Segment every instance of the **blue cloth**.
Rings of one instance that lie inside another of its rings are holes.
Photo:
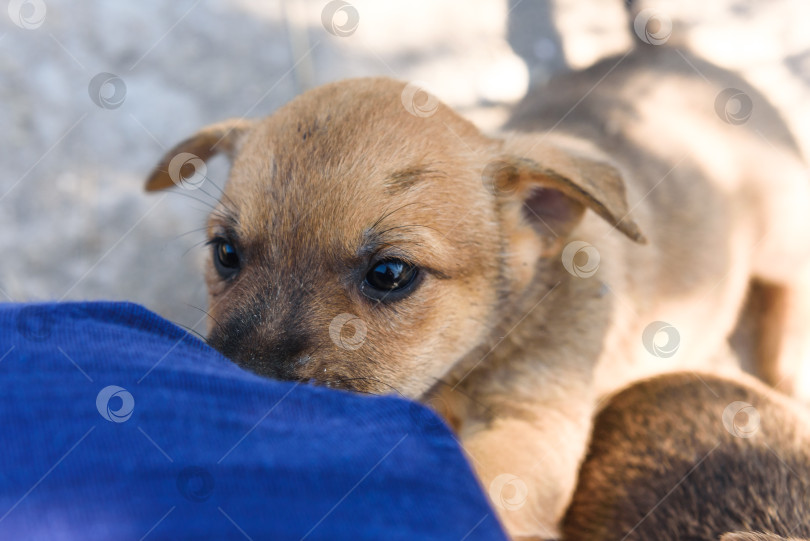
[[[264,379],[237,367],[195,337],[137,305],[122,303],[78,303],[68,304],[0,305],[0,539],[79,539],[83,540],[154,539],[329,539],[454,539],[506,539],[455,440],[440,420],[422,406],[397,398],[364,396]]]

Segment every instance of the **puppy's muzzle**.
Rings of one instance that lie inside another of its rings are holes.
[[[301,378],[300,369],[303,361],[310,357],[307,353],[314,349],[311,338],[294,325],[290,317],[268,317],[259,310],[251,311],[240,310],[225,321],[215,326],[208,337],[209,344],[227,357],[243,367],[262,375],[278,379],[296,380]]]

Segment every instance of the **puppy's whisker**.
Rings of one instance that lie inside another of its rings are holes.
[[[215,201],[220,205],[224,207],[230,214],[235,214],[235,204],[233,207],[221,199],[213,195],[204,190],[202,187],[198,187],[197,190],[210,198]],[[224,192],[222,195],[224,196]]]
[[[211,203],[187,193],[181,192],[169,192],[171,193],[184,196],[204,205],[210,209],[208,213],[210,217],[217,217],[222,221],[231,224],[237,224],[238,222],[236,215],[232,210],[225,205],[217,206]],[[206,229],[207,227],[201,228]]]
[[[234,214],[230,214],[227,210],[217,209],[208,214],[210,218],[218,218],[220,221],[233,227],[238,224],[238,221]]]
[[[182,257],[184,257],[188,255],[191,251],[207,243],[207,239],[205,239],[201,241],[196,243],[191,246],[186,250],[183,252]]]
[[[217,327],[222,328],[222,326],[218,320],[213,316],[212,316],[210,312],[202,308],[195,305],[189,304],[186,305],[201,312],[210,318],[217,326]]]
[[[186,236],[203,231],[205,231],[208,229],[206,225],[203,227],[194,229],[178,235],[173,238],[176,240],[178,240]]]
[[[208,342],[205,336],[203,335],[199,332],[185,325],[180,323],[176,323],[177,325],[181,327],[188,332],[195,334],[198,337],[204,342],[207,344]]]
[[[207,191],[201,186],[197,186],[194,190],[205,195],[211,199],[211,200],[216,202],[227,208],[227,207],[228,206],[221,202],[219,198],[211,194]]]
[[[226,194],[222,188],[217,185],[214,181],[207,177],[206,178],[210,184],[219,192],[221,197],[219,198],[221,203],[232,212],[238,207],[233,200]]]
[[[216,206],[211,203],[199,198],[195,197],[191,194],[187,192],[183,191],[170,191],[169,193],[182,196],[189,198],[206,206],[213,211],[218,212],[220,211]]]

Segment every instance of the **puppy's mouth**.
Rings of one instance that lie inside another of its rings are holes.
[[[349,373],[344,369],[338,368],[347,364],[340,359],[329,359],[316,355],[318,348],[310,346],[308,340],[292,337],[265,345],[253,332],[251,336],[235,336],[219,331],[212,331],[207,339],[209,344],[237,365],[259,375],[273,379],[312,384],[324,387],[366,394],[402,394],[396,388],[374,376]]]
[[[215,330],[211,332],[208,338],[208,343],[230,360],[242,367],[263,376],[275,379],[291,381],[297,381],[302,379],[297,369],[312,357],[302,352],[303,344],[301,340],[291,340],[271,345],[262,344],[255,333],[230,333]]]

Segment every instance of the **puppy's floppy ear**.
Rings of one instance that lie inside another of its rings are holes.
[[[205,127],[167,152],[149,176],[145,186],[146,191],[156,191],[177,185],[186,178],[181,168],[187,165],[197,167],[196,162],[205,162],[212,157],[220,153],[225,153],[231,161],[238,150],[243,136],[253,124],[251,120],[233,118]]]
[[[607,157],[585,142],[559,136],[519,134],[510,136],[503,141],[500,158],[489,165],[484,175],[499,194],[515,194],[522,200],[527,218],[542,231],[555,237],[562,242],[581,220],[588,207],[632,240],[644,244],[646,240],[636,224],[629,216],[624,180],[620,171]]]

